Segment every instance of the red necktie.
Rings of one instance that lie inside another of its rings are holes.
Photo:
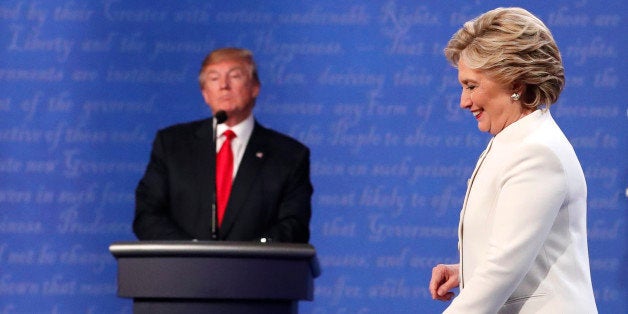
[[[220,226],[222,222],[229,197],[231,189],[233,173],[233,161],[234,159],[231,147],[231,141],[236,135],[232,130],[226,130],[223,134],[226,138],[217,155],[216,164],[216,182],[218,217],[218,226]]]

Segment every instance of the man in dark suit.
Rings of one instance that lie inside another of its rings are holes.
[[[227,120],[216,127],[217,135],[216,146],[220,148],[226,140],[225,131],[230,130],[236,135],[231,141],[233,172],[231,191],[227,201],[223,202],[226,209],[219,216],[218,240],[249,241],[271,240],[277,242],[308,243],[310,234],[311,196],[313,191],[310,179],[309,148],[291,138],[262,126],[254,119],[252,112],[261,87],[252,53],[248,50],[237,48],[221,48],[210,53],[202,63],[199,80],[203,98],[214,114],[220,111],[226,111]],[[213,118],[175,125],[159,131],[156,136],[147,169],[136,190],[136,204],[133,230],[139,240],[208,240],[212,238],[212,214],[213,192],[216,186],[215,175],[216,154],[212,153],[213,147]]]

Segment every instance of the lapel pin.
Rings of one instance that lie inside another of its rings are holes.
[[[263,152],[257,152],[256,155],[256,157],[261,159],[262,157],[263,159]]]

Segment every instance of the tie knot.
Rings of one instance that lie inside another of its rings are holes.
[[[237,136],[236,135],[232,130],[227,130],[223,132],[223,134],[226,138],[227,141],[229,141]]]

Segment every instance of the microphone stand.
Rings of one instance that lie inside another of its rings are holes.
[[[211,216],[211,240],[219,240],[219,232],[217,222],[218,222],[217,209],[217,192],[216,175],[217,141],[217,125],[222,123],[226,121],[227,117],[226,112],[221,110],[221,111],[216,112],[212,120],[212,134],[213,132],[212,141],[212,146],[213,150],[212,153],[214,157],[213,170],[214,176],[213,180],[214,186],[212,193]]]

